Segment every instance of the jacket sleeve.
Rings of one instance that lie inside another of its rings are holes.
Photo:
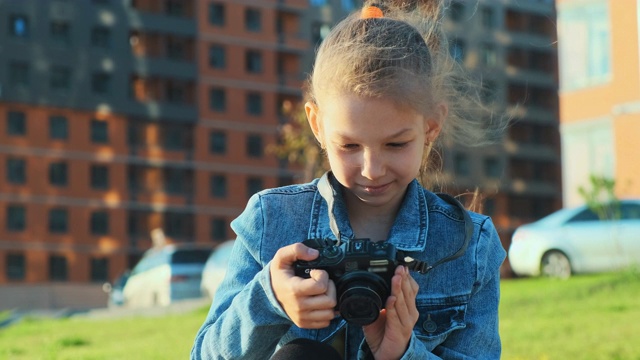
[[[237,236],[224,280],[216,292],[213,303],[204,323],[198,332],[191,353],[191,359],[229,359],[262,358],[273,353],[280,339],[291,327],[292,323],[277,301],[271,287],[269,263],[263,266],[260,260],[260,254],[263,238],[264,223],[259,195],[254,195],[250,200],[244,212],[232,223],[232,227]]]
[[[465,315],[465,328],[453,332],[439,345],[431,352],[426,349],[424,344],[413,334],[407,350],[400,360],[429,359],[499,359],[501,355],[501,345],[498,324],[498,312],[500,284],[500,268],[506,256],[506,252],[501,243],[496,230],[490,218],[486,218],[481,225],[474,254],[475,261],[476,275]],[[360,359],[370,359],[367,354],[368,347],[364,343],[359,355]]]

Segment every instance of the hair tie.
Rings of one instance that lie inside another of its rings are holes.
[[[384,16],[383,12],[379,7],[372,5],[370,6],[364,7],[361,12],[361,19],[378,18],[383,18]]]

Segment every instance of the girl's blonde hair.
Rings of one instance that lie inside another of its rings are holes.
[[[324,97],[328,95],[355,94],[361,97],[390,99],[399,106],[407,106],[427,116],[433,116],[437,104],[445,104],[448,109],[446,118],[442,119],[440,139],[447,139],[466,145],[480,145],[489,143],[494,137],[493,130],[499,130],[498,121],[492,121],[490,114],[480,100],[480,85],[475,83],[459,64],[450,55],[449,44],[441,26],[444,7],[442,0],[388,1],[370,1],[365,1],[364,7],[374,5],[380,8],[385,16],[381,18],[362,18],[360,12],[353,13],[335,26],[319,47],[314,67],[307,85],[307,97],[321,109]],[[425,161],[420,176],[424,180],[428,167],[432,143],[425,153]]]

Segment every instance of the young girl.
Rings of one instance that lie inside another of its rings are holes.
[[[478,143],[482,133],[455,105],[464,99],[457,94],[446,41],[438,27],[441,11],[435,1],[390,2],[385,7],[368,5],[339,23],[323,42],[317,54],[305,109],[312,130],[328,158],[331,171],[310,183],[262,191],[251,198],[244,212],[231,225],[237,236],[225,280],[218,289],[210,311],[194,342],[191,359],[247,359],[290,358],[302,353],[306,359],[327,358],[321,344],[342,343],[339,359],[363,359],[500,358],[501,347],[498,330],[499,268],[506,256],[490,218],[466,211],[423,188],[415,178],[421,175],[431,148],[441,133],[472,143]],[[296,277],[293,266],[299,261],[310,261],[319,257],[319,251],[301,243],[308,239],[330,239],[344,243],[363,238],[385,242],[424,264],[439,264],[426,273],[415,272],[402,265],[391,271],[390,293],[374,323],[362,326],[348,322],[336,311],[337,291],[333,276],[323,269],[310,270],[310,277]]]

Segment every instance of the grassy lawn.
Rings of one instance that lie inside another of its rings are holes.
[[[503,280],[502,285],[502,300],[500,310],[501,331],[503,344],[503,359],[640,359],[640,347],[637,342],[640,331],[640,271],[627,271],[621,273],[574,277],[566,281],[547,279],[531,279]],[[161,317],[137,317],[113,319],[97,319],[75,318],[59,320],[25,320],[0,331],[0,359],[186,359],[196,332],[205,317],[207,308],[181,315],[169,315]]]
[[[500,325],[503,344],[503,359],[635,359],[640,359],[640,346],[638,342],[640,331],[640,272],[636,269],[620,273],[589,276],[577,276],[566,281],[549,279],[505,280],[502,284],[502,302],[500,308]]]

